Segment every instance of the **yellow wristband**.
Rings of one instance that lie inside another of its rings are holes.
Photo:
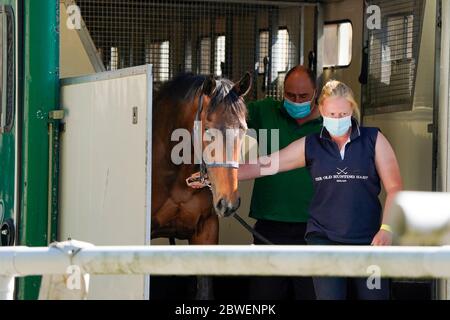
[[[380,228],[380,230],[384,230],[389,232],[392,233],[393,233],[392,229],[389,225],[385,224],[382,224]]]

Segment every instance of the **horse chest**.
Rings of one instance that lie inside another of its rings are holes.
[[[173,201],[177,204],[182,212],[189,213],[194,213],[203,215],[205,212],[209,212],[212,208],[212,197],[209,191],[205,189],[192,192],[192,190],[188,190],[183,192],[182,190],[172,190],[171,197]]]

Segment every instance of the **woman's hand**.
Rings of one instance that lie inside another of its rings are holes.
[[[376,246],[387,246],[392,245],[392,240],[393,236],[391,232],[384,230],[379,230],[378,232],[373,239],[371,245]]]
[[[200,172],[196,172],[186,179],[186,184],[190,187],[196,189],[200,189],[209,186],[210,183],[206,175],[203,177],[205,178],[203,182],[201,181],[200,176]]]

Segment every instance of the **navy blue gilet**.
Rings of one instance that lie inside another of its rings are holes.
[[[380,192],[380,179],[375,166],[375,146],[379,128],[359,127],[357,121],[352,118],[352,127],[350,139],[345,148],[344,160],[342,159],[337,145],[331,138],[328,132],[324,127],[320,133],[306,136],[305,153],[306,165],[310,172],[314,189],[314,193],[310,207],[310,217],[307,225],[306,238],[312,234],[325,237],[334,241],[351,244],[370,244],[381,225],[382,209],[378,196]]]

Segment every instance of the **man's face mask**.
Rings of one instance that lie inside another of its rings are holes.
[[[313,100],[300,103],[293,102],[285,97],[284,102],[284,107],[290,116],[295,119],[301,119],[306,117],[310,115],[312,102],[314,101],[315,93],[314,94],[312,99]]]

